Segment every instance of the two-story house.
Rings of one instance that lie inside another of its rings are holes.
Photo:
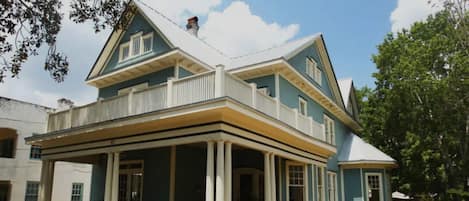
[[[91,201],[233,201],[265,200],[270,201],[342,201],[347,200],[390,201],[388,169],[396,166],[394,160],[359,138],[361,128],[357,118],[358,114],[352,81],[348,80],[338,83],[328,55],[322,34],[316,34],[269,49],[239,57],[228,57],[197,37],[197,18],[188,19],[187,31],[171,21],[156,10],[138,1],[132,1],[131,18],[127,28],[113,31],[86,79],[86,83],[99,89],[99,96],[96,102],[49,115],[47,133],[27,138],[27,143],[43,147],[43,166],[40,201],[50,201],[54,166],[57,161],[81,162],[93,165]]]

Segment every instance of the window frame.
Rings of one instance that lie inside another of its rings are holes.
[[[141,55],[142,49],[142,37],[143,33],[141,32],[139,32],[130,36],[130,58],[132,58]],[[135,41],[138,42],[138,51],[135,55],[134,52],[134,43]],[[139,41],[136,41],[137,40]]]
[[[145,54],[149,52],[152,52],[153,48],[154,34],[153,32],[150,32],[144,35],[143,32],[139,32],[130,36],[130,40],[126,42],[119,45],[119,63],[141,55]],[[150,46],[149,50],[145,51],[144,44],[144,40],[146,39],[149,38],[150,40]],[[134,52],[134,41],[135,43],[137,39],[138,41],[138,52]],[[124,48],[128,48],[128,54],[126,58],[124,58]]]
[[[365,182],[366,186],[365,190],[366,196],[366,201],[369,201],[369,194],[370,187],[368,181],[369,183],[369,176],[378,176],[379,190],[379,199],[380,201],[384,201],[384,188],[383,177],[381,173],[374,173],[367,172],[369,173],[365,173]]]
[[[40,146],[35,145],[31,145],[30,147],[30,151],[29,158],[31,160],[41,160],[42,154],[42,150]],[[34,152],[35,151],[37,152]]]
[[[325,182],[324,167],[320,166],[316,166],[316,174],[317,182],[316,189],[317,197],[318,201],[325,201],[325,194],[326,196],[325,189]],[[319,194],[323,195],[322,196],[322,199],[319,199]],[[321,186],[320,184],[319,180],[320,181],[321,181]],[[320,179],[321,177],[321,180]]]
[[[129,42],[122,43],[119,48],[119,62],[122,62],[128,60],[131,56],[131,49],[130,47],[131,41],[127,41]],[[128,54],[126,58],[124,58],[124,53],[123,55],[124,51],[123,50],[126,46],[128,49]]]
[[[329,201],[334,201],[338,201],[338,197],[337,180],[337,173],[330,171],[327,172],[328,184],[328,195]],[[330,194],[331,196],[331,191],[333,191],[334,199],[332,200]]]
[[[307,57],[306,60],[306,74],[312,79],[320,86],[322,86],[322,71],[319,67],[318,62],[314,59],[310,57]]]
[[[10,151],[10,155],[0,155],[0,158],[7,158],[12,159],[16,158],[16,154],[17,150],[16,151],[18,144],[18,134],[14,133],[15,134],[11,134],[7,133],[5,137],[0,140],[0,145],[0,149],[4,149],[6,147],[2,147],[8,143],[11,143],[9,149],[10,147],[9,153]],[[0,153],[6,154],[5,153],[7,152],[0,151]]]
[[[33,198],[31,199],[37,201],[39,197],[38,198],[39,192],[39,188],[40,182],[38,181],[28,181],[26,182],[25,195],[25,201],[30,201],[29,197],[35,197],[35,199]],[[35,194],[33,193],[28,193],[32,191],[30,189],[28,192],[29,187],[33,186],[31,185],[38,185],[34,187],[36,188],[35,190]]]
[[[74,201],[74,196],[79,196],[79,201],[82,201],[83,199],[84,183],[78,182],[73,182],[72,185],[71,197],[71,201]],[[75,187],[79,187],[80,192],[78,193],[80,194],[74,194]]]
[[[323,122],[324,126],[324,134],[326,142],[332,144],[332,145],[336,145],[336,141],[335,126],[335,122],[332,118],[325,114],[324,113],[324,118]],[[331,122],[332,126],[328,129]]]
[[[298,96],[298,113],[303,115],[306,116],[308,115],[308,109],[307,111],[308,101],[306,99],[300,96]],[[302,105],[304,105],[304,109],[302,109]],[[303,113],[300,111],[304,111],[304,113]]]
[[[141,36],[141,48],[140,55],[150,52],[153,50],[153,32],[151,32]],[[144,45],[144,41],[146,38],[150,38],[150,47],[148,51],[145,51]]]
[[[289,192],[290,186],[297,187],[302,187],[303,191],[303,201],[305,201],[307,198],[307,189],[308,183],[307,185],[308,180],[307,175],[307,166],[304,164],[298,162],[290,161],[286,161],[285,167],[286,175],[286,194],[287,200],[290,200],[289,196]],[[303,179],[303,184],[301,185],[291,185],[290,182],[290,167],[293,166],[298,166],[302,167],[303,174],[302,181]]]

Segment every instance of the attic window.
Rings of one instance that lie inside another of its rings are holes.
[[[314,80],[317,84],[321,85],[322,81],[322,74],[321,70],[317,64],[317,63],[314,59],[310,58],[307,58],[306,61],[306,72],[308,76]]]
[[[141,32],[131,36],[129,41],[120,45],[119,62],[120,62],[124,61],[130,58],[138,56],[148,52],[151,52],[153,47],[153,34],[152,32],[145,35],[144,34],[143,36]]]

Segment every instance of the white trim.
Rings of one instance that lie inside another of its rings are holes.
[[[124,42],[126,43],[122,43],[119,47],[119,57],[118,62],[121,62],[126,60],[129,59],[130,55],[130,42]],[[123,55],[124,51],[123,50],[124,48],[128,48],[128,54],[124,59],[124,53]]]
[[[316,175],[317,179],[316,192],[318,193],[317,200],[319,201],[325,201],[326,194],[325,191],[326,186],[325,185],[325,168],[322,166],[317,166],[316,169]],[[320,191],[319,190],[319,186],[323,187],[321,189],[322,200],[319,199],[319,195]],[[319,185],[319,174],[321,177],[321,185]]]
[[[379,199],[380,201],[384,201],[384,195],[383,177],[382,173],[373,173],[367,172],[366,174],[365,172],[366,189],[365,193],[366,197],[366,201],[369,201],[369,186],[368,177],[371,176],[378,176],[379,190],[380,195]]]
[[[344,175],[343,171],[344,171],[342,167],[339,167],[341,180],[341,195],[342,199],[340,200],[345,201],[345,197],[344,184]]]
[[[327,172],[327,188],[328,200],[331,201],[338,201],[338,195],[337,174],[336,172],[328,171]],[[333,200],[331,199],[330,194],[331,188],[332,188],[335,199]]]
[[[152,52],[153,50],[153,45],[154,37],[153,39],[154,35],[153,32],[151,32],[146,34],[141,37],[141,49],[140,54],[144,54],[148,52]],[[144,40],[146,39],[149,38],[150,40],[150,47],[148,51],[145,51],[144,44]]]
[[[231,201],[232,199],[232,143],[230,142],[226,142],[225,145],[225,201]]]
[[[111,189],[112,183],[113,161],[113,157],[114,157],[112,152],[108,153],[107,154],[107,164],[106,175],[105,186],[105,190],[104,201],[111,201]]]
[[[363,168],[360,168],[360,183],[361,195],[364,200],[365,194],[364,196],[363,181],[364,177],[363,176]]]
[[[224,164],[225,164],[224,159],[225,159],[224,152],[224,141],[217,141],[216,144],[217,144],[216,149],[217,147],[216,156],[216,183],[215,200],[218,201],[224,201],[224,178],[225,174],[224,169],[225,171]]]
[[[308,187],[306,184],[308,181],[306,177],[307,173],[307,170],[305,164],[297,162],[291,161],[286,161],[286,165],[285,169],[286,179],[285,183],[286,185],[286,200],[290,200],[289,195],[290,184],[290,180],[289,176],[290,166],[298,166],[302,167],[303,173],[303,186],[302,184],[304,196],[303,197],[303,201],[307,201],[308,199],[308,193],[307,189]]]
[[[207,155],[206,162],[206,184],[205,201],[213,201],[214,199],[214,192],[215,188],[214,183],[214,142],[212,141],[208,141],[206,151]]]

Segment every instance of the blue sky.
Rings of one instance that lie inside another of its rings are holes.
[[[357,88],[367,85],[373,88],[375,80],[371,77],[376,68],[371,60],[372,54],[376,53],[376,46],[381,43],[386,34],[408,27],[415,21],[422,20],[439,9],[428,6],[427,0],[365,0],[353,1],[339,0],[335,1],[317,0],[276,1],[268,0],[252,0],[238,1],[216,0],[141,0],[143,1],[183,26],[186,18],[197,14],[201,19],[199,36],[215,47],[232,56],[260,50],[279,45],[288,41],[319,32],[323,33],[328,50],[337,78],[353,78]],[[68,56],[71,64],[70,73],[63,83],[55,83],[43,69],[44,51],[39,55],[29,59],[22,69],[19,79],[7,79],[5,83],[0,84],[0,96],[13,98],[53,107],[56,106],[56,100],[63,97],[71,99],[79,105],[96,100],[98,90],[85,84],[84,80],[110,32],[109,30],[98,34],[94,33],[90,24],[76,24],[70,21],[66,15],[63,22],[63,26],[58,38],[58,48]],[[64,0],[64,13],[67,13],[69,0]]]

